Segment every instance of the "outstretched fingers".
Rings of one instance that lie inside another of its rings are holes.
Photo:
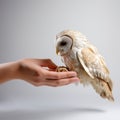
[[[76,72],[71,72],[73,71],[67,72],[58,72],[48,71],[50,72],[46,71],[45,75],[46,73],[46,79],[50,80],[54,79],[52,80],[57,79],[55,80],[60,79],[69,78],[73,77],[77,77],[77,76]]]
[[[74,78],[68,78],[55,80],[45,80],[45,85],[56,87],[61,86],[67,85],[75,82],[78,82],[80,80],[76,77],[72,77]]]

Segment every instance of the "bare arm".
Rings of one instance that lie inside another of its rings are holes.
[[[16,73],[18,69],[18,67],[19,67],[17,62],[8,62],[10,63],[6,63],[0,64],[0,83],[2,83],[12,79],[14,79],[18,76],[16,76]]]
[[[44,85],[51,86],[60,86],[69,84],[75,82],[79,81],[78,77],[77,79],[77,74],[74,72],[55,72],[55,70],[57,66],[49,59],[21,59],[23,60],[1,64],[0,65],[0,83],[2,83],[10,80],[17,79],[21,79],[26,81],[35,86],[40,86]]]

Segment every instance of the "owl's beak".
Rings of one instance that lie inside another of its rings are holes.
[[[60,55],[60,52],[58,48],[56,48],[56,54],[59,55]]]
[[[56,49],[56,53],[58,56],[59,51],[57,47]]]

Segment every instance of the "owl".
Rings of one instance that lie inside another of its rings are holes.
[[[62,60],[66,66],[70,71],[75,71],[80,79],[80,83],[84,85],[88,85],[90,84],[99,95],[103,98],[105,98],[111,101],[115,101],[114,100],[112,93],[113,85],[110,77],[109,76],[109,71],[104,60],[104,59],[99,53],[96,47],[90,43],[84,35],[78,31],[68,30],[64,30],[56,35],[56,53],[62,57]]]

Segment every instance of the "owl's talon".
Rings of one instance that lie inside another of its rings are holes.
[[[64,66],[60,66],[56,68],[56,71],[59,72],[66,72],[70,70],[66,67]]]

